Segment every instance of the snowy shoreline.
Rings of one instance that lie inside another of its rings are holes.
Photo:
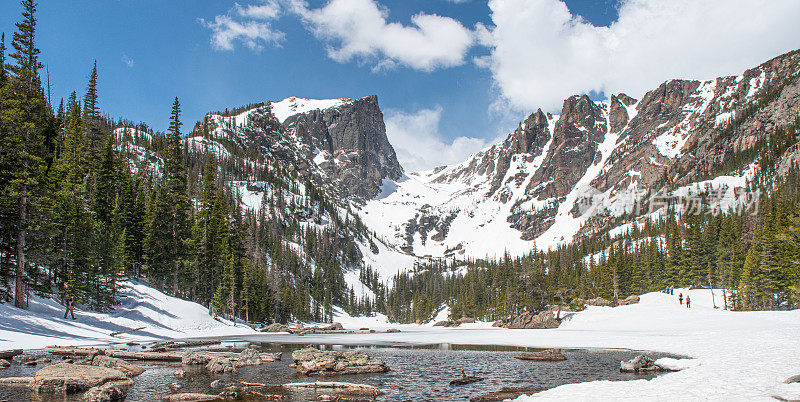
[[[289,343],[380,346],[446,344],[589,349],[622,349],[655,352],[692,357],[688,359],[661,358],[658,362],[670,369],[684,369],[648,380],[614,381],[596,381],[564,385],[521,399],[574,400],[676,400],[774,400],[775,396],[789,400],[800,399],[800,383],[783,384],[787,378],[800,372],[800,311],[733,312],[712,308],[711,291],[676,289],[674,297],[660,292],[643,295],[639,304],[616,307],[590,307],[581,312],[567,315],[559,329],[533,330],[492,328],[490,323],[465,324],[457,328],[446,328],[412,324],[391,324],[383,316],[367,317],[351,317],[340,311],[335,320],[347,329],[370,328],[376,333],[290,335],[285,333],[260,333],[242,325],[233,327],[231,322],[212,318],[203,306],[171,297],[139,283],[129,282],[124,285],[122,304],[111,314],[79,311],[77,321],[62,320],[63,308],[52,300],[33,298],[30,310],[19,310],[7,304],[0,304],[0,349],[40,349],[48,345],[104,345],[123,342],[189,338],[242,339],[266,342]],[[678,292],[692,297],[692,309],[687,309],[677,303]],[[110,332],[147,325],[143,332],[111,336]],[[385,333],[388,328],[400,329],[400,333]]]

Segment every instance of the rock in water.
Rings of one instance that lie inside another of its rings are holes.
[[[562,361],[567,359],[560,351],[553,349],[543,351],[530,353],[530,352],[521,353],[514,358],[523,360],[546,361]]]
[[[242,351],[237,362],[236,361],[236,366],[240,366],[259,365],[263,363],[260,353],[254,349],[249,348]]]
[[[635,358],[626,362],[620,362],[620,372],[630,372],[634,373],[643,372],[653,372],[662,371],[663,368],[655,364],[655,361],[651,357],[644,355],[640,355]]]
[[[198,352],[192,352],[185,354],[182,358],[181,363],[185,365],[206,365],[212,359],[209,355]]]
[[[179,394],[176,394],[163,397],[162,400],[166,402],[192,402],[211,401],[215,401],[222,400],[221,398],[215,395],[195,393],[183,393]]]
[[[389,367],[384,362],[359,351],[342,352],[336,351],[321,351],[312,347],[292,351],[292,357],[295,363],[297,373],[304,375],[328,375],[349,374],[380,373],[389,371]]]
[[[121,359],[111,357],[103,355],[96,355],[92,360],[91,365],[96,366],[105,367],[117,369],[123,372],[129,377],[135,377],[145,371],[144,369],[134,364],[125,361]]]
[[[229,358],[213,358],[207,363],[206,368],[209,372],[214,374],[231,373],[236,372],[236,366],[233,360]]]
[[[511,399],[515,399],[522,395],[528,395],[540,392],[549,388],[544,387],[502,387],[499,391],[495,391],[477,396],[470,399],[470,402],[490,402],[501,401]]]
[[[31,386],[32,392],[61,393],[73,393],[85,391],[93,387],[96,387],[112,381],[128,381],[127,376],[122,371],[112,368],[70,364],[64,363],[57,363],[45,367],[41,369],[34,375]]]
[[[111,381],[96,387],[93,387],[86,391],[82,397],[83,401],[98,402],[103,402],[123,400],[128,391],[134,384],[133,380],[127,379],[125,380]]]

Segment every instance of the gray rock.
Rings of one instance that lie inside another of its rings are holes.
[[[278,323],[273,323],[259,330],[262,332],[289,332],[289,328],[286,325]]]
[[[93,387],[86,391],[82,397],[82,400],[93,402],[102,402],[123,400],[125,397],[128,391],[134,384],[133,380],[127,379],[125,380],[118,380],[105,383],[99,386]]]
[[[242,351],[236,363],[237,367],[238,366],[259,365],[263,363],[260,353],[254,349],[249,348]]]
[[[783,382],[786,383],[788,384],[791,383],[800,383],[800,374],[798,374],[790,377]]]
[[[95,355],[91,363],[94,366],[98,366],[112,368],[120,370],[129,377],[134,377],[139,375],[146,370],[139,366],[120,359],[102,355]]]
[[[206,368],[210,373],[217,374],[230,373],[237,372],[235,361],[229,358],[213,358],[207,363]]]
[[[110,368],[84,365],[80,365],[61,363],[57,363],[45,367],[41,369],[34,375],[31,387],[33,392],[56,393],[73,393],[85,391],[93,387],[96,387],[112,381],[124,381],[129,380],[126,375],[122,371]]]
[[[342,352],[338,351],[321,351],[312,347],[292,351],[292,355],[297,373],[304,375],[325,375],[348,374],[380,373],[389,371],[389,368],[384,362],[359,351]]]

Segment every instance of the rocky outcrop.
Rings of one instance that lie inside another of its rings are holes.
[[[106,367],[116,369],[121,371],[129,377],[134,377],[139,375],[145,371],[144,369],[136,365],[120,359],[102,355],[93,356],[91,363],[93,366]]]
[[[506,319],[496,321],[492,326],[513,329],[550,329],[559,327],[561,321],[555,317],[556,313],[553,309],[547,309],[538,313],[534,313],[527,311],[515,316],[510,317]]]
[[[235,361],[233,359],[221,357],[216,358],[212,358],[205,366],[208,371],[213,374],[219,374],[232,373],[237,372]]]
[[[98,386],[93,387],[86,391],[82,396],[82,401],[93,402],[106,402],[123,400],[128,392],[128,391],[134,384],[133,380],[128,379],[122,380],[110,381]]]
[[[654,372],[663,371],[664,369],[655,363],[655,361],[650,357],[646,355],[640,355],[635,358],[626,362],[620,362],[620,372],[638,373],[641,372]]]
[[[389,371],[389,367],[384,362],[359,351],[339,352],[341,351],[322,351],[312,347],[292,351],[292,355],[297,373],[304,375],[330,375],[351,374],[380,373]]]
[[[260,332],[289,332],[289,328],[285,325],[280,323],[274,323],[260,329]]]
[[[345,196],[351,199],[364,201],[372,198],[379,194],[383,178],[397,180],[402,176],[403,171],[398,161],[394,150],[388,140],[382,113],[378,105],[378,98],[373,95],[346,103],[334,108],[315,110],[289,117],[283,125],[306,143],[321,151],[327,152],[328,157],[325,161],[318,164],[328,177],[334,178],[341,187]]]
[[[125,382],[130,381],[126,375],[122,371],[112,368],[71,364],[60,363],[47,366],[37,371],[33,378],[31,385],[31,391],[41,393],[73,393],[82,392],[94,387],[97,387],[110,382],[120,381]]]

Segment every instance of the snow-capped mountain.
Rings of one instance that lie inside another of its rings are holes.
[[[545,249],[572,241],[577,235],[606,232],[617,234],[663,211],[641,202],[654,193],[683,197],[698,191],[719,191],[728,197],[716,205],[723,209],[738,205],[735,197],[758,168],[745,151],[796,119],[800,110],[800,52],[791,52],[737,75],[704,81],[670,80],[643,95],[640,101],[626,94],[613,95],[608,101],[594,101],[585,95],[566,98],[559,116],[538,110],[527,117],[506,139],[475,154],[460,163],[423,172],[405,174],[386,135],[383,118],[376,95],[357,99],[312,100],[292,97],[205,116],[184,140],[189,152],[208,152],[217,155],[238,172],[234,183],[248,208],[259,208],[261,183],[253,183],[252,173],[277,165],[297,175],[299,187],[306,181],[330,194],[343,215],[357,214],[366,227],[357,242],[364,264],[376,269],[384,280],[424,258],[498,257],[505,254],[522,255],[536,248]],[[157,171],[160,160],[148,151],[146,133],[118,131],[117,135],[135,139],[128,148],[133,160],[146,162]],[[800,159],[798,148],[792,146],[784,157],[783,166]]]
[[[405,251],[420,256],[461,256],[480,257],[524,254],[535,248],[545,249],[574,240],[576,235],[612,229],[611,225],[631,225],[619,217],[627,216],[629,221],[647,213],[658,214],[657,208],[642,202],[647,194],[685,195],[689,189],[715,190],[732,195],[745,186],[753,171],[753,158],[734,169],[729,162],[781,127],[793,122],[800,112],[799,51],[775,58],[738,76],[722,77],[708,81],[670,80],[637,100],[625,94],[613,95],[609,101],[594,101],[586,96],[572,96],[564,101],[560,117],[537,110],[503,141],[476,153],[460,164],[408,175],[399,180],[384,180],[381,194],[359,210],[365,224]],[[782,159],[796,162],[798,152],[794,146]],[[722,208],[732,207],[734,201],[719,201]]]

